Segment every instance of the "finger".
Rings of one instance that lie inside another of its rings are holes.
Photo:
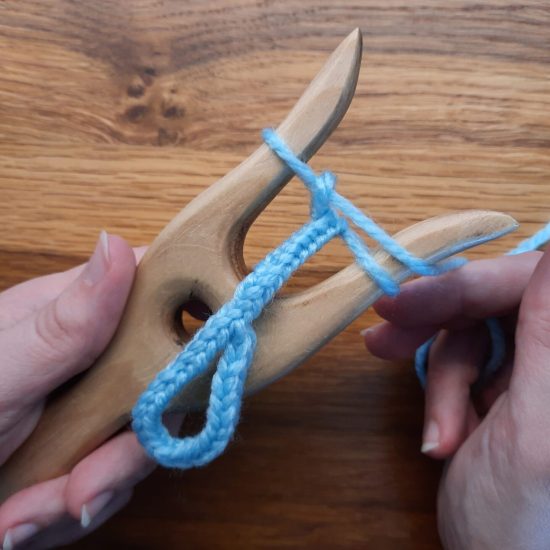
[[[66,508],[64,496],[64,490],[69,477],[66,475],[25,489],[12,496],[0,506],[0,536],[4,547],[8,546],[7,541],[14,546],[33,536],[61,519],[66,513]]]
[[[132,431],[126,431],[111,439],[80,462],[72,471],[65,489],[65,495],[68,512],[74,517],[80,520],[84,527],[115,497],[125,490],[134,486],[148,475],[155,469],[156,463],[148,456]],[[172,435],[176,436],[183,422],[184,414],[169,414],[165,420],[165,425]]]
[[[425,417],[422,451],[435,458],[446,458],[455,452],[468,435],[472,420],[471,415],[473,409],[470,400],[471,385],[477,380],[479,368],[483,361],[486,349],[486,336],[477,329],[469,329],[455,332],[441,331],[432,347],[427,374]]]
[[[384,322],[370,328],[363,332],[364,341],[367,348],[372,354],[383,359],[394,360],[413,358],[418,347],[431,338],[440,328],[432,325],[403,328],[388,322]]]
[[[70,474],[32,486],[13,495],[0,507],[0,536],[5,538],[8,533],[15,540],[18,536],[18,529],[22,526],[35,526],[35,533],[40,533],[64,520],[69,516],[86,530],[105,517],[105,510],[113,510],[112,506],[136,484],[153,470],[155,465],[146,455],[133,433],[128,431],[114,437],[79,463]]]
[[[110,440],[79,463],[72,471],[65,492],[68,512],[85,526],[104,508],[117,493],[132,487],[152,472],[156,465],[146,454],[133,432],[127,431]]]
[[[3,548],[24,548],[28,550],[39,550],[53,548],[76,541],[96,529],[125,506],[130,501],[134,489],[130,488],[118,493],[97,515],[87,527],[83,527],[80,522],[67,513],[58,512],[57,516],[48,518],[48,522],[43,523],[41,527],[35,526],[39,529],[28,529],[32,524],[26,523],[17,525],[5,533],[3,544]]]
[[[530,401],[533,407],[539,407],[541,403],[547,403],[550,389],[550,249],[548,249],[537,266],[528,285],[521,303],[516,334],[516,358],[511,383],[511,389]]]
[[[66,271],[43,276],[20,283],[4,291],[0,295],[0,330],[8,328],[12,326],[24,318],[42,308],[46,304],[56,297],[71,283],[75,280],[82,271],[85,266],[78,266]]]
[[[533,271],[541,257],[541,253],[535,252],[513,256],[504,256],[499,258],[472,262],[456,270],[437,277],[425,277],[404,285],[399,295],[394,299],[382,298],[374,306],[379,315],[394,324],[403,327],[417,327],[421,325],[434,325],[443,326],[452,321],[477,320],[489,317],[498,317],[507,313],[519,304]]]
[[[11,403],[21,407],[44,396],[64,381],[91,364],[104,349],[114,333],[121,315],[132,284],[135,267],[135,257],[130,247],[121,238],[103,233],[87,266],[73,282],[56,298],[33,315],[26,318],[7,330],[0,332],[0,349],[6,350],[0,374],[0,400],[7,409]]]
[[[51,301],[58,297],[69,285],[75,281],[87,265],[83,264],[66,271],[43,276],[16,285],[0,293],[0,331],[9,328],[28,316],[38,311]],[[137,265],[148,247],[142,246],[133,249]]]
[[[37,534],[30,540],[28,545],[24,545],[25,550],[41,550],[57,548],[62,545],[77,541],[87,534],[95,530],[128,504],[133,494],[133,489],[129,489],[117,494],[109,504],[97,515],[89,526],[85,528],[76,520],[71,516],[67,515],[44,531]]]

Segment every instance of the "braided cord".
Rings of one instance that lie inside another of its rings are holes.
[[[394,296],[399,292],[399,284],[373,258],[368,247],[352,227],[351,224],[379,243],[383,249],[414,273],[421,275],[436,275],[455,267],[456,263],[432,264],[409,253],[373,221],[335,190],[336,178],[329,170],[318,174],[296,156],[273,130],[265,129],[262,138],[272,150],[303,182],[311,194],[311,219],[279,246],[267,255],[237,286],[233,298],[211,316],[193,338],[166,368],[158,374],[138,400],[133,410],[133,428],[141,444],[155,460],[165,466],[184,469],[206,464],[221,454],[233,436],[239,417],[245,381],[256,350],[256,337],[253,324],[280,289],[298,268],[333,238],[338,237],[344,241],[365,273],[387,294]],[[212,379],[211,390],[204,427],[198,434],[182,438],[172,437],[162,422],[162,417],[169,404],[189,382],[206,371],[216,359],[217,366]]]

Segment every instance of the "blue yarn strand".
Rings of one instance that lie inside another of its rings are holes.
[[[550,240],[550,222],[547,225],[538,231],[531,237],[521,242],[513,249],[506,254],[510,255],[514,255],[534,251],[538,249],[547,244]]]
[[[378,243],[388,253],[414,273],[421,275],[437,275],[456,264],[433,264],[412,255],[350,202],[335,191],[336,177],[328,171],[317,174],[294,154],[273,130],[265,129],[262,138],[271,149],[303,182],[311,194],[311,219],[277,248],[270,252],[236,288],[233,298],[211,316],[193,338],[166,368],[158,374],[138,400],[133,410],[133,428],[139,440],[150,456],[164,466],[184,469],[206,464],[221,454],[233,436],[238,421],[246,378],[256,350],[256,337],[253,324],[280,289],[298,268],[333,238],[338,237],[344,241],[365,273],[387,294],[394,295],[399,291],[399,283],[375,261],[363,240],[351,227],[350,222]],[[199,434],[182,438],[172,437],[162,422],[162,415],[171,402],[190,381],[204,373],[217,358],[217,367],[213,375],[205,425]]]
[[[492,377],[497,373],[499,369],[503,364],[506,357],[506,340],[504,332],[498,319],[496,318],[487,318],[485,322],[489,335],[490,343],[490,355],[488,361],[481,370],[478,380],[473,389],[479,389]],[[516,255],[537,250],[548,243],[550,240],[550,223],[549,223],[532,236],[522,241],[513,249],[506,253],[506,255]],[[414,368],[418,379],[423,389],[426,387],[428,365],[430,349],[436,339],[437,335],[435,335],[419,347],[416,352]]]

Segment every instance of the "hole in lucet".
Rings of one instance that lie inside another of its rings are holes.
[[[195,333],[203,326],[206,321],[212,314],[211,310],[203,301],[193,298],[187,301],[177,308],[175,315],[175,331],[178,338],[178,343],[182,344],[192,338]]]

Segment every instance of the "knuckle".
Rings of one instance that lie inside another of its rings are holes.
[[[48,353],[55,356],[65,353],[71,349],[78,348],[85,348],[87,345],[87,333],[85,324],[75,315],[71,315],[67,309],[61,306],[59,300],[54,300],[39,313],[35,318],[35,331],[42,348]]]

